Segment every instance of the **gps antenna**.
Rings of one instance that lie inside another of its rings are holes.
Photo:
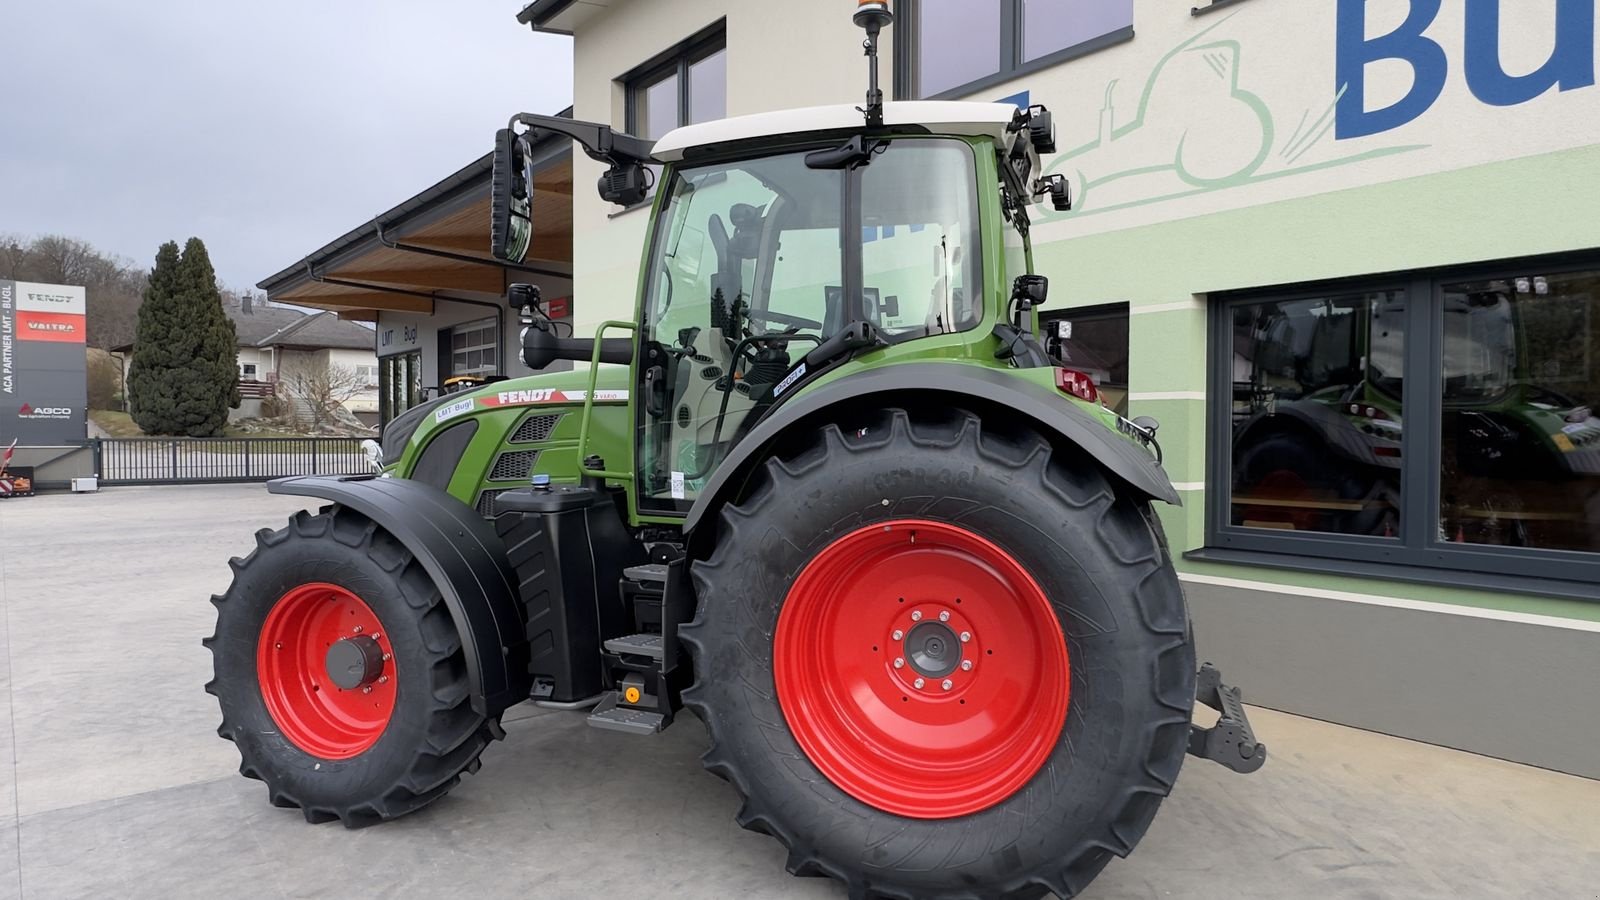
[[[869,60],[869,86],[864,111],[868,128],[880,128],[883,124],[883,93],[880,88],[878,64],[878,38],[882,29],[894,22],[888,0],[859,0],[858,8],[853,17],[854,23],[865,30],[866,38],[863,43],[864,53]]]

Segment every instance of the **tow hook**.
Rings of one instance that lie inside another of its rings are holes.
[[[1196,686],[1196,700],[1219,712],[1222,716],[1212,728],[1191,725],[1188,749],[1190,755],[1214,761],[1233,771],[1243,774],[1255,772],[1263,766],[1268,752],[1265,745],[1257,741],[1244,709],[1241,690],[1222,683],[1220,671],[1209,662],[1198,670]]]

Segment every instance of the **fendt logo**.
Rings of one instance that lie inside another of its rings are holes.
[[[35,407],[27,403],[23,403],[18,412],[18,417],[28,419],[70,419],[73,415],[73,409],[69,407]]]

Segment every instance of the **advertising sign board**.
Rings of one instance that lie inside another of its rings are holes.
[[[87,378],[86,373],[86,292],[83,287],[0,280],[0,440],[8,444],[14,439],[24,446],[43,446],[73,443],[86,439]]]

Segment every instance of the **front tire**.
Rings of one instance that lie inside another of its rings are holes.
[[[490,741],[503,736],[496,717],[487,719],[472,710],[461,642],[438,589],[409,551],[387,532],[353,510],[333,506],[321,514],[297,513],[285,529],[258,531],[255,550],[246,558],[230,560],[235,578],[225,594],[211,598],[218,611],[216,632],[203,642],[213,652],[215,677],[205,688],[218,698],[223,718],[218,734],[235,743],[241,756],[240,774],[264,781],[274,806],[300,808],[309,823],[339,819],[348,827],[361,827],[409,813],[445,795],[466,771],[477,771],[480,755]]]
[[[845,427],[829,426],[796,455],[768,460],[746,500],[723,509],[715,550],[693,569],[700,611],[682,633],[694,656],[697,680],[684,701],[706,721],[712,744],[704,764],[744,794],[740,825],[773,835],[788,847],[791,873],[830,875],[846,883],[853,897],[1010,898],[1077,894],[1112,857],[1132,851],[1175,779],[1184,757],[1194,694],[1194,657],[1182,593],[1156,528],[1141,504],[1119,495],[1090,460],[1055,451],[1034,432],[988,429],[969,413],[916,415],[895,409]]]

